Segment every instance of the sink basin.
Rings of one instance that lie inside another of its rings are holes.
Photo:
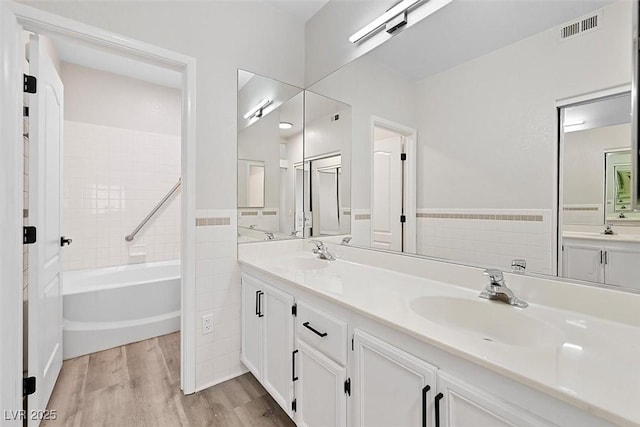
[[[432,322],[464,332],[471,334],[482,340],[508,345],[528,347],[551,346],[559,345],[562,341],[560,331],[552,326],[542,321],[531,317],[526,314],[526,310],[519,309],[500,302],[449,297],[420,297],[410,302],[410,308],[418,315]]]
[[[329,266],[329,261],[320,259],[315,257],[296,256],[290,260],[288,259],[282,262],[281,267],[284,268],[297,271],[304,270],[314,270],[326,268]]]

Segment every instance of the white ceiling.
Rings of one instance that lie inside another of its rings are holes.
[[[160,85],[173,88],[181,88],[181,75],[179,72],[151,64],[143,62],[95,48],[64,38],[51,38],[59,57],[60,61],[78,65]]]
[[[430,76],[498,49],[591,12],[613,2],[612,0],[455,0],[443,8],[407,29],[370,52],[371,57],[411,78],[420,79]]]
[[[270,4],[281,11],[304,24],[323,7],[330,1],[328,0],[264,0],[265,2]]]

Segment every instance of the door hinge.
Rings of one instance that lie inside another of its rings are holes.
[[[296,412],[297,406],[297,402],[295,398],[292,402],[291,407],[293,412]]]
[[[36,77],[25,74],[23,74],[23,92],[28,93],[35,94],[37,91],[37,81]]]
[[[25,377],[27,378],[23,378],[23,397],[25,397],[29,395],[34,394],[36,390],[36,377]]]
[[[406,223],[406,217],[404,214],[400,216],[400,222],[402,223]]]
[[[31,244],[36,243],[36,234],[37,234],[35,226],[24,226],[23,229],[23,244]]]
[[[400,156],[400,160],[402,161],[406,161],[407,159],[407,154],[405,153],[401,153]]]
[[[349,397],[351,394],[351,381],[349,377],[345,382],[344,385],[344,391]]]
[[[23,117],[29,117],[29,107],[27,106],[23,106]]]
[[[293,304],[291,309],[291,313],[293,316],[297,316],[297,304]]]

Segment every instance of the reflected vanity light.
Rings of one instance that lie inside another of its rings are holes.
[[[383,14],[349,37],[349,42],[353,43],[357,43],[376,32],[387,24],[392,26],[386,30],[391,33],[406,24],[406,14],[410,8],[420,3],[429,3],[433,6],[432,10],[427,13],[425,17],[433,13],[451,2],[451,0],[438,1],[434,0],[427,1],[423,0],[402,0],[388,10]],[[395,18],[401,18],[397,21]]]
[[[583,121],[578,121],[567,123],[566,123],[562,126],[565,128],[569,127],[573,127],[582,125],[586,124],[585,123],[584,119]]]
[[[271,104],[271,100],[267,99],[264,99],[261,101],[244,115],[243,117],[246,119],[253,119],[254,117],[258,118],[262,117],[264,108]]]
[[[293,126],[293,124],[289,122],[280,122],[279,124],[279,128],[282,129],[291,129]]]

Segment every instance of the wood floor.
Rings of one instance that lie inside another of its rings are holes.
[[[194,394],[186,396],[180,390],[180,370],[179,333],[175,333],[65,361],[48,406],[49,410],[57,410],[57,420],[42,422],[42,426],[96,427],[189,426],[260,427],[296,426],[251,374],[247,374]]]

